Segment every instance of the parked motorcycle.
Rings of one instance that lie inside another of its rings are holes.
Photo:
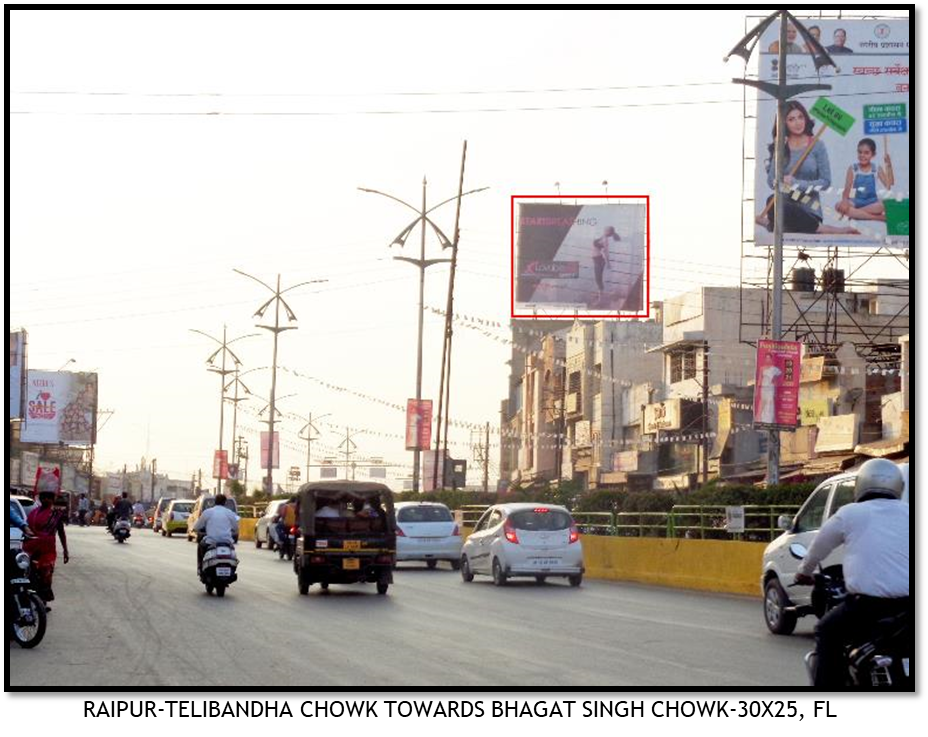
[[[119,518],[114,524],[113,531],[113,535],[117,542],[121,544],[125,542],[130,537],[131,531],[131,526],[130,521],[126,518]]]
[[[853,643],[846,648],[845,661],[847,668],[846,686],[860,688],[894,689],[907,690],[912,688],[911,659],[914,649],[914,641],[911,617],[911,612],[906,611],[880,620],[872,626],[864,639]],[[812,606],[816,616],[821,617],[844,601],[847,595],[840,567],[836,566],[815,573],[812,595]],[[814,686],[818,657],[814,649],[806,654],[804,658],[810,684]],[[794,543],[790,548],[792,556],[802,559],[807,552],[804,546]]]
[[[8,592],[9,597],[8,612],[10,623],[10,635],[23,648],[29,649],[37,646],[43,638],[46,630],[47,622],[46,607],[44,602],[35,591],[30,578],[31,564],[30,556],[22,550],[22,533],[17,529],[10,529],[9,557],[13,559],[12,565],[8,564],[9,583]]]
[[[226,589],[230,584],[237,580],[237,573],[238,559],[233,544],[221,543],[210,545],[204,553],[199,574],[200,581],[204,584],[207,593],[211,594],[215,591],[216,596],[223,597]]]

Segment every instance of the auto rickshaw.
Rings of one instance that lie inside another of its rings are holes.
[[[385,595],[392,580],[396,556],[396,524],[391,490],[383,484],[367,482],[337,481],[305,483],[299,490],[297,518],[299,526],[294,564],[300,595],[306,595],[312,583],[319,583],[326,590],[330,583],[376,583],[378,594]]]

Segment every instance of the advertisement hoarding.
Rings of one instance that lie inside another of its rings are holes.
[[[802,346],[798,341],[777,341],[762,339],[757,344],[754,401],[754,426],[761,427],[795,428],[798,424],[800,370]]]
[[[663,402],[646,405],[644,412],[644,434],[653,434],[660,430],[676,430],[681,428],[681,399],[670,399]]]
[[[269,439],[269,435],[267,431],[261,431],[260,435],[261,451],[261,469],[268,469]],[[279,432],[274,431],[274,443],[272,468],[275,469],[279,468],[279,461],[280,455],[279,451],[280,447]]]
[[[225,479],[229,478],[228,450],[215,450],[214,452],[212,476],[215,479]]]
[[[50,444],[89,445],[95,443],[97,407],[97,373],[84,373],[31,371],[27,371],[25,415],[21,435],[23,442]]]
[[[26,353],[27,338],[25,330],[9,332],[9,388],[9,419],[23,418],[24,408],[24,380],[27,368]]]
[[[542,307],[547,309],[578,310],[584,314],[611,312],[639,313],[645,309],[644,294],[646,263],[647,207],[644,202],[579,204],[568,205],[553,202],[519,202],[516,222],[515,301],[517,305]],[[593,203],[598,198],[588,198]]]
[[[786,126],[789,136],[785,174],[790,177],[784,210],[786,225],[784,244],[808,246],[908,246],[910,169],[909,154],[909,23],[906,19],[799,19],[811,33],[819,32],[821,41],[839,68],[825,66],[817,73],[810,53],[788,53],[786,70],[788,83],[814,81],[831,85],[832,89],[795,95],[788,104]],[[762,246],[772,245],[772,207],[767,204],[773,193],[773,142],[777,103],[770,95],[759,94],[757,113],[755,192],[755,244]],[[779,34],[779,23],[772,23],[760,38],[760,79],[777,83],[778,57],[773,51]],[[801,35],[795,42],[803,46]]]
[[[405,444],[406,450],[427,450],[431,444],[432,400],[423,400],[407,399],[406,431]]]

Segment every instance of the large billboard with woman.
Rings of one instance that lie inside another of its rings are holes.
[[[838,68],[826,66],[817,74],[812,57],[794,28],[788,29],[787,82],[830,84],[832,89],[799,94],[788,101],[783,146],[785,158],[784,183],[787,194],[784,210],[784,243],[808,246],[855,246],[908,245],[910,168],[909,163],[909,24],[907,20],[799,19],[831,55]],[[764,93],[759,94],[755,188],[755,240],[758,245],[772,245],[776,101]],[[773,23],[761,37],[760,79],[777,82],[779,23]]]

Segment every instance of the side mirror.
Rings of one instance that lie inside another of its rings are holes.
[[[787,531],[792,528],[792,518],[787,515],[779,515],[777,522],[777,527],[782,530]]]
[[[792,543],[789,547],[789,551],[792,556],[797,559],[801,560],[805,558],[807,553],[807,548],[803,545],[799,543]]]

